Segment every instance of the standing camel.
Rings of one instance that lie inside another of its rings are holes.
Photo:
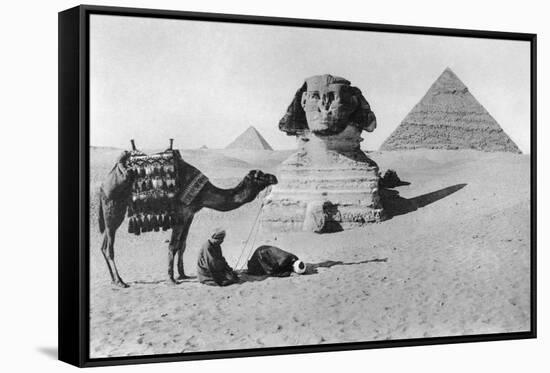
[[[173,227],[168,249],[168,276],[170,281],[175,284],[174,271],[174,259],[177,253],[177,259],[178,281],[187,278],[184,271],[183,258],[189,229],[195,214],[203,208],[208,208],[220,211],[230,211],[254,200],[259,193],[267,187],[277,183],[276,176],[252,169],[236,187],[228,189],[222,189],[215,186],[208,181],[188,205],[178,201],[177,210],[180,216],[179,224]],[[131,200],[131,187],[121,189],[124,191],[113,198],[108,198],[101,188],[99,195],[99,228],[104,237],[101,250],[107,264],[113,284],[125,288],[129,286],[122,279],[118,273],[114,258],[114,244],[116,232],[124,220],[127,209]]]

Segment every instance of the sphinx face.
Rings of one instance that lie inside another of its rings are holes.
[[[311,81],[307,81],[307,91],[303,93],[301,103],[306,116],[307,123],[310,130],[319,135],[328,135],[337,134],[344,130],[349,122],[350,116],[357,108],[358,103],[351,90],[349,84],[339,83],[331,83],[325,82],[320,79]]]

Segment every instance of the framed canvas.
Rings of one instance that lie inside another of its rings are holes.
[[[80,6],[59,13],[59,360],[82,367],[108,365],[531,338],[536,336],[536,41],[535,34],[434,28],[94,6]]]

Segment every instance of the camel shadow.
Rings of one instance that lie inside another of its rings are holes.
[[[129,282],[129,284],[134,285],[149,285],[168,284],[172,284],[172,283],[165,279],[161,279],[157,280],[140,280]],[[177,279],[176,281],[176,285],[183,283],[197,282],[198,277],[196,276],[187,276],[187,278],[183,279]]]
[[[398,191],[387,189],[380,189],[380,195],[385,215],[385,220],[391,219],[393,217],[406,214],[412,212],[444,198],[464,188],[468,184],[464,183],[454,185],[432,192],[408,199],[400,196]]]
[[[144,280],[140,280],[129,282],[130,285],[154,285],[158,284],[167,283],[167,280],[163,280],[152,280],[148,281]]]

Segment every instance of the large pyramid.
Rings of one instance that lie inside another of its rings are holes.
[[[272,148],[258,131],[251,125],[247,130],[240,135],[232,142],[225,149],[236,149],[259,150],[273,150]]]
[[[450,68],[446,68],[420,101],[409,113],[397,128],[381,145],[380,150],[390,150],[424,148],[437,149],[473,149],[485,151],[503,151],[517,153],[522,153],[517,146],[502,129],[496,121],[474,97],[468,89]]]

